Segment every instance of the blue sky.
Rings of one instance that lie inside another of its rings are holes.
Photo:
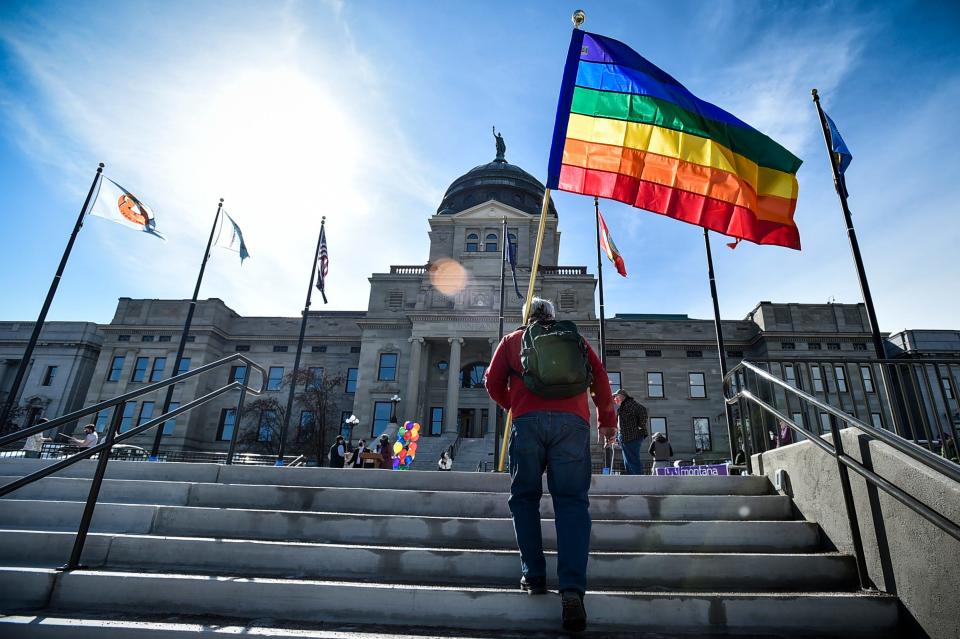
[[[428,253],[427,222],[452,179],[495,155],[490,126],[503,130],[509,159],[543,180],[572,10],[583,7],[588,16],[585,28],[626,42],[700,96],[736,114],[804,158],[796,218],[804,247],[801,252],[743,243],[733,252],[715,235],[714,249],[722,314],[742,318],[758,301],[855,302],[861,299],[810,93],[815,86],[855,156],[847,175],[852,207],[882,329],[960,328],[958,283],[960,128],[960,5],[950,3],[642,2],[374,2],[4,2],[0,9],[0,235],[6,242],[0,258],[0,319],[34,319],[98,162],[106,162],[106,173],[153,207],[167,243],[93,217],[81,232],[49,318],[109,322],[119,297],[188,298],[218,198],[242,227],[252,256],[242,267],[234,254],[217,250],[210,263],[200,296],[219,297],[243,315],[298,315],[321,214],[327,215],[331,260],[327,310],[366,308],[369,274],[396,264],[423,264]],[[602,208],[631,275],[625,280],[606,270],[607,312],[687,313],[698,318],[712,316],[700,229],[608,201]],[[558,192],[563,264],[596,266],[591,199]]]

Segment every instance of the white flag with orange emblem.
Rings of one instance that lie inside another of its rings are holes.
[[[90,215],[95,215],[150,234],[164,240],[164,236],[156,230],[155,217],[151,209],[128,191],[105,176],[100,180],[100,186],[93,206],[90,211]]]

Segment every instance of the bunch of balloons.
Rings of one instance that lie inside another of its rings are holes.
[[[394,453],[393,462],[393,468],[396,470],[404,470],[408,469],[416,457],[417,443],[420,437],[421,425],[417,423],[406,421],[403,425],[398,428],[395,442],[393,448]]]

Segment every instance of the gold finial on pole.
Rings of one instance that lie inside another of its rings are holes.
[[[580,29],[581,26],[585,21],[586,18],[584,10],[578,9],[573,13],[572,17],[572,21],[575,29]]]

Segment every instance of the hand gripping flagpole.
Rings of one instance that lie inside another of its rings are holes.
[[[192,298],[190,302],[170,377],[177,376],[185,350],[189,331],[191,326],[206,265],[210,255],[212,244],[218,225],[223,206],[223,198],[220,198],[206,248],[199,271]],[[148,461],[159,461],[159,451],[165,424],[156,428],[154,440]],[[169,410],[176,384],[167,387],[161,414],[166,414]],[[235,428],[239,428],[239,424],[235,424]]]
[[[545,188],[543,198],[537,238],[532,263],[527,293],[523,309],[522,319],[524,326],[527,322],[531,307],[539,267],[539,263],[542,247],[550,201],[550,188]],[[504,470],[508,449],[512,419],[512,409],[507,414],[504,426],[503,438],[497,469],[500,473]],[[572,20],[575,29],[579,29],[585,20],[585,13],[578,9],[573,13]]]
[[[0,414],[0,434],[5,430],[11,412],[18,400],[20,388],[27,371],[31,365],[32,355],[39,338],[46,317],[55,295],[76,239],[81,228],[88,208],[93,198],[102,175],[104,164],[100,163],[65,249],[33,329],[30,339],[19,364],[14,380]]]
[[[325,225],[325,215],[321,220],[321,227],[311,269],[311,274],[303,312],[293,370],[290,377],[290,387],[280,435],[280,440],[277,459],[274,465],[279,466],[284,466],[284,456],[286,435],[289,425],[292,410],[297,379],[297,374],[300,364],[307,323],[318,266]]]

